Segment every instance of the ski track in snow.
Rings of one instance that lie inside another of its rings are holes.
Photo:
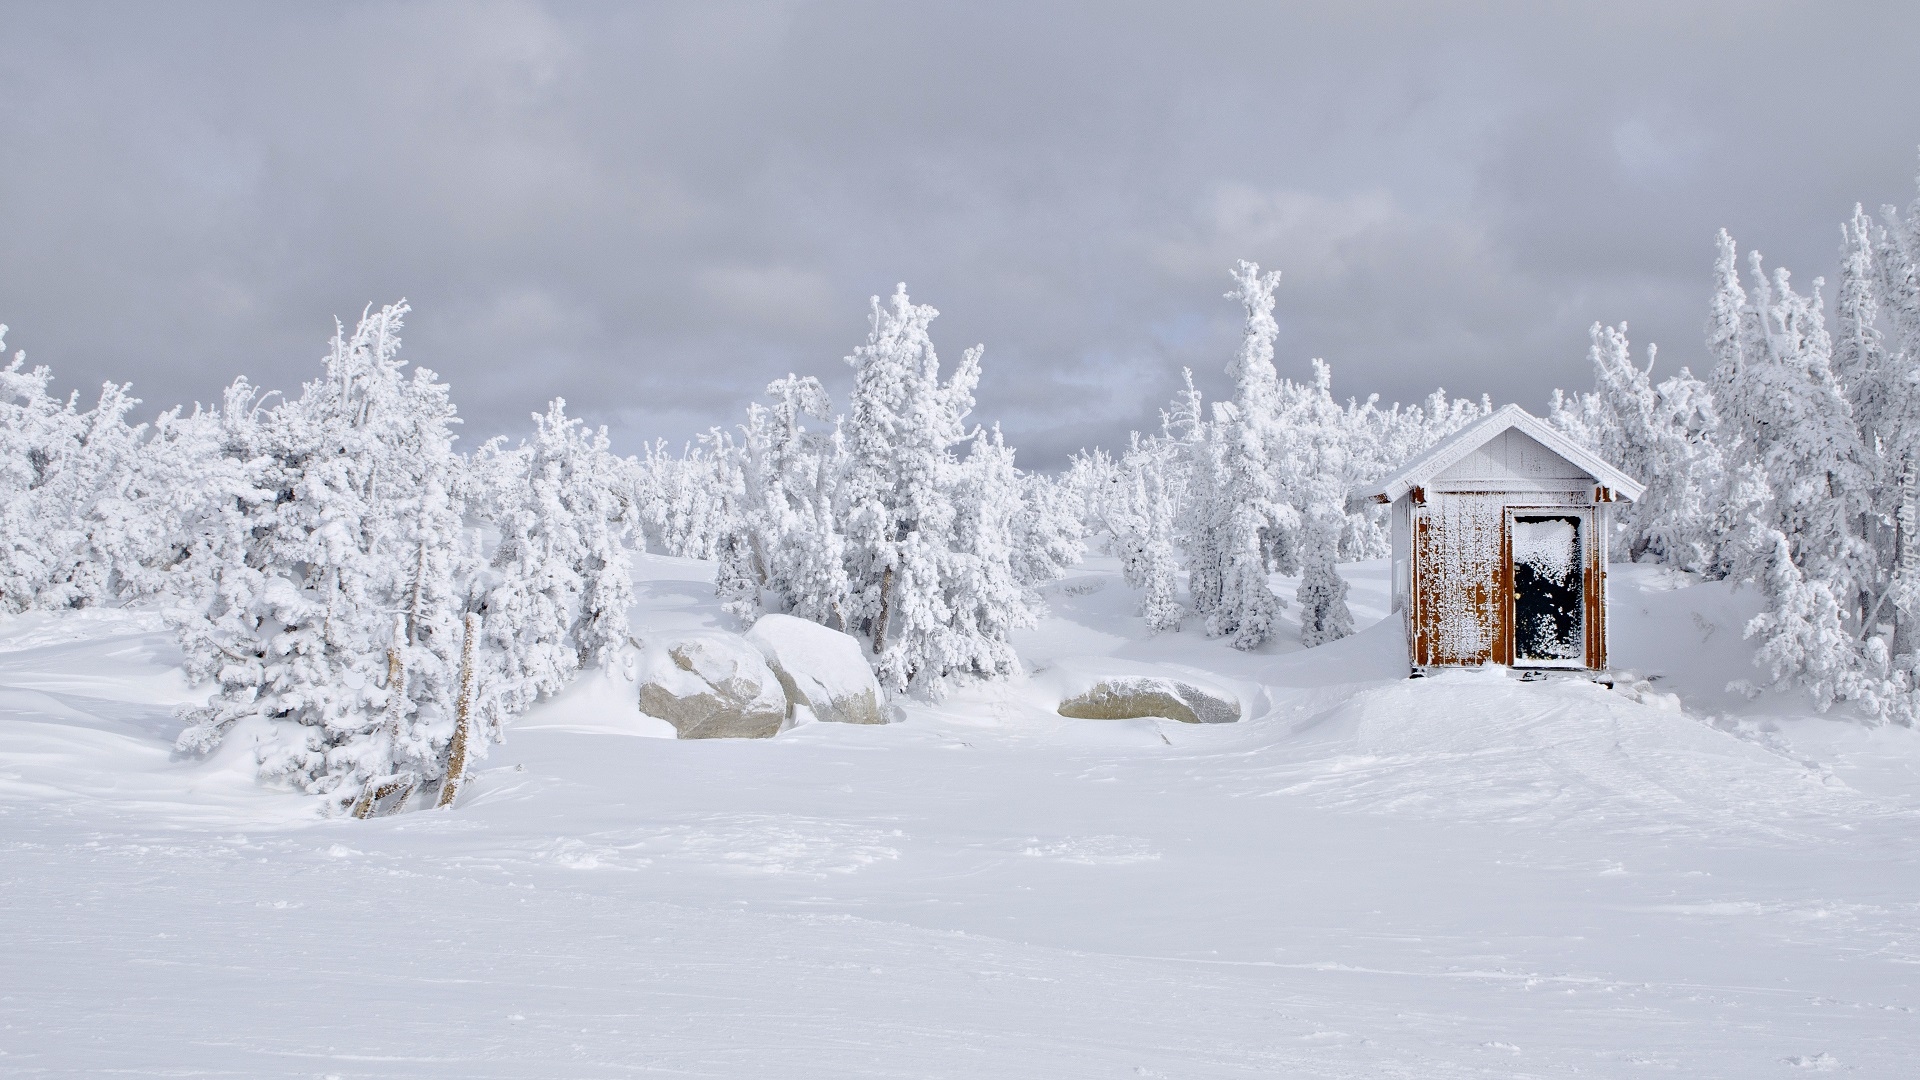
[[[1566,677],[1525,684],[1500,672],[1401,679],[1391,622],[1312,652],[1283,641],[1240,655],[1196,631],[1145,638],[1109,560],[1094,560],[1048,592],[1055,615],[1018,641],[1036,680],[963,689],[884,728],[808,724],[766,742],[676,742],[629,708],[629,688],[596,674],[514,726],[455,810],[358,822],[317,818],[312,802],[255,784],[244,744],[192,762],[171,754],[172,706],[189,698],[164,631],[150,611],[23,616],[0,627],[0,1075],[266,1077],[1448,1077],[1909,1075],[1920,1045],[1920,738],[1811,716],[1791,698],[1734,699],[1747,597],[1626,567],[1614,572],[1615,655],[1653,684],[1613,691]],[[1061,719],[1040,690],[1047,667],[1085,655],[1198,672],[1241,696],[1248,718],[1232,726]],[[640,559],[638,635],[720,624],[694,561]],[[1346,566],[1361,625],[1384,616],[1385,566]]]

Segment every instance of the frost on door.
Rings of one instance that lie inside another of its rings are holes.
[[[1414,662],[1418,665],[1470,665],[1505,661],[1502,582],[1504,557],[1504,501],[1497,495],[1443,495],[1418,510],[1415,533]]]
[[[1582,520],[1579,515],[1514,516],[1511,545],[1515,663],[1554,666],[1584,666],[1587,658],[1586,597]]]

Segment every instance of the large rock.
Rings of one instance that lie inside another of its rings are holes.
[[[857,639],[808,620],[780,614],[762,615],[745,637],[761,650],[784,692],[789,706],[806,706],[818,720],[860,724],[878,724],[887,722],[881,710],[881,691]]]
[[[1217,696],[1185,682],[1165,677],[1142,676],[1138,677],[1113,677],[1102,680],[1088,690],[1062,702],[1057,710],[1061,716],[1090,719],[1129,719],[1147,717],[1160,717],[1187,723],[1231,723],[1240,720],[1240,708],[1237,701]]]
[[[643,653],[639,702],[640,711],[673,724],[680,738],[767,738],[779,732],[790,714],[782,686],[758,649],[739,635],[714,632],[685,635],[664,647],[651,646]]]

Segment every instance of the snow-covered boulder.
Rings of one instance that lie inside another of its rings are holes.
[[[1089,689],[1062,702],[1058,708],[1059,715],[1073,718],[1096,719],[1129,719],[1147,717],[1160,717],[1187,723],[1231,723],[1239,720],[1241,711],[1237,701],[1215,695],[1183,681],[1159,676],[1124,676],[1104,679]]]
[[[672,724],[680,738],[766,738],[782,729],[790,712],[780,683],[757,647],[739,635],[719,632],[687,634],[667,645],[647,647],[641,659],[639,710]]]
[[[745,637],[760,649],[784,691],[789,707],[806,706],[818,720],[862,724],[878,724],[887,722],[881,710],[881,690],[856,638],[810,621],[783,614],[768,614],[759,618]]]

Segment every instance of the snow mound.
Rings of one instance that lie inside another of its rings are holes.
[[[1262,675],[1262,681],[1290,688],[1328,687],[1404,679],[1411,669],[1404,617],[1395,611],[1350,636],[1310,648],[1285,654]]]
[[[807,707],[818,720],[860,724],[879,724],[887,722],[880,709],[881,689],[855,638],[813,622],[783,614],[766,614],[759,619],[745,637],[762,652],[785,693],[790,708]]]
[[[1502,668],[1452,671],[1360,692],[1297,728],[1293,748],[1304,753],[1282,790],[1306,793],[1338,806],[1451,819],[1545,826],[1614,822],[1638,834],[1776,835],[1839,817],[1854,819],[1886,812],[1830,774],[1677,710],[1672,701],[1636,682],[1624,694],[1576,677],[1525,683]]]

